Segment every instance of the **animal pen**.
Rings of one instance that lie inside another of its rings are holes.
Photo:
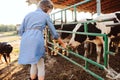
[[[83,66],[77,62],[73,60],[68,57],[63,55],[59,52],[57,53],[61,56],[67,60],[80,67],[90,74],[94,77],[98,79],[99,80],[104,80],[104,78],[103,78],[89,69],[89,64],[95,65],[96,66],[103,70],[107,70],[108,55],[111,54],[113,55],[114,52],[109,51],[108,46],[108,39],[107,34],[92,33],[88,33],[87,24],[91,22],[96,22],[99,20],[94,20],[82,22],[78,22],[77,19],[77,6],[84,5],[86,3],[88,3],[93,0],[85,0],[83,1],[78,3],[63,9],[59,11],[52,14],[51,15],[52,20],[54,24],[54,25],[58,25],[60,26],[68,24],[80,23],[84,24],[84,32],[75,32],[67,31],[57,30],[58,32],[67,33],[74,34],[72,33],[85,35],[96,36],[102,36],[104,38],[104,42],[103,47],[104,47],[103,52],[104,58],[103,56],[104,61],[103,64],[100,64],[88,58],[74,52],[69,49],[67,50],[69,54],[76,56],[78,58],[80,58],[84,60],[85,61],[85,65]],[[67,16],[66,11],[70,9],[71,9],[72,9],[74,14],[73,17],[74,15],[73,19],[75,19],[71,22],[68,22],[67,19],[66,14]],[[49,50],[54,51],[53,46],[55,46],[56,45],[57,47],[57,45],[51,42],[50,37],[49,30],[47,31],[48,35],[46,41],[47,39],[47,44],[53,45],[52,46],[48,46],[48,49],[51,49]],[[100,0],[96,0],[97,14],[100,15],[101,11],[101,5]],[[57,18],[56,20],[56,14],[60,14],[60,18]],[[102,22],[107,21],[108,21],[111,19],[107,19],[105,20],[101,20],[101,22],[104,21]],[[61,24],[56,24],[56,21],[59,21],[60,23]],[[62,47],[58,46],[60,48],[63,49]]]

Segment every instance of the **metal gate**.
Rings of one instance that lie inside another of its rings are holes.
[[[77,54],[74,52],[70,50],[67,50],[70,54],[76,56],[78,58],[80,58],[84,60],[85,62],[85,66],[83,66],[75,61],[71,59],[66,56],[62,55],[59,51],[58,54],[67,60],[80,67],[85,70],[85,71],[89,73],[93,76],[99,80],[104,80],[102,77],[96,74],[90,70],[89,71],[89,67],[88,63],[89,63],[98,67],[104,70],[108,63],[107,64],[108,60],[108,54],[110,53],[112,54],[113,52],[108,51],[108,38],[106,34],[92,33],[88,33],[87,30],[88,30],[87,28],[87,24],[91,22],[97,22],[94,20],[90,20],[92,21],[87,21],[83,23],[84,25],[84,30],[86,31],[82,32],[74,32],[75,34],[91,35],[92,36],[102,36],[104,38],[104,42],[103,47],[104,47],[103,51],[104,57],[104,62],[103,66],[102,64],[99,64],[96,62],[81,55]],[[77,22],[77,18],[76,20],[77,16],[76,11],[76,7],[83,4],[92,1],[90,0],[86,0],[81,2],[66,8],[62,10],[55,13],[51,14],[51,18],[52,18],[54,25],[56,20],[60,20],[60,22],[61,26],[64,22],[64,24],[69,24],[67,21],[66,15],[66,11],[71,8],[75,9],[74,10],[74,19],[73,23],[80,23],[82,22]],[[100,6],[101,8],[100,4],[100,0],[96,0],[97,4],[97,8],[98,16],[101,12],[101,10]],[[47,44],[49,44],[53,46],[54,46],[56,45],[52,43],[50,39],[50,34],[48,29]],[[70,33],[72,34],[73,32],[67,31],[56,30],[59,32],[66,33]],[[55,18],[57,13],[60,13],[61,17],[57,19]],[[52,51],[54,50],[53,47],[49,46],[48,45],[48,49],[52,50]],[[62,47],[58,46],[59,48],[63,49]],[[104,20],[102,21],[106,21],[108,20]]]

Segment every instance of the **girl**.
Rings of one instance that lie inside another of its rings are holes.
[[[62,47],[66,48],[66,45],[59,36],[55,29],[53,24],[51,20],[49,15],[47,14],[50,13],[52,11],[53,7],[53,3],[49,0],[41,0],[38,5],[37,11],[36,9],[34,12],[32,12],[25,16],[25,17],[21,25],[19,33],[21,37],[20,52],[18,60],[19,65],[20,64],[31,64],[30,75],[30,80],[35,80],[38,75],[38,80],[44,80],[45,72],[44,67],[45,69],[44,60],[45,51],[44,42],[44,38],[43,31],[46,26],[46,24],[49,28],[52,35],[54,39],[58,40],[58,41],[61,45]]]

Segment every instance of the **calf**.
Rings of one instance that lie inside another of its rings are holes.
[[[56,30],[70,31],[72,31],[74,28],[76,24],[61,24],[63,25],[59,24],[61,25],[55,25]],[[70,33],[60,32],[59,31],[59,35],[64,42],[67,43],[68,43],[72,35]],[[53,47],[54,49],[55,50],[50,53],[53,55],[57,55],[58,51],[60,51],[61,49],[58,47],[56,47],[60,45],[54,40],[52,40],[54,44],[55,44],[57,45]],[[65,53],[68,57],[68,52],[67,52],[63,50],[62,50],[62,54],[65,55]]]
[[[97,56],[98,54],[97,58],[97,62],[100,63],[100,57],[102,46],[103,41],[102,37],[96,36],[85,35],[81,34],[77,34],[73,33],[72,36],[71,41],[70,39],[69,45],[76,50],[77,50],[77,48],[80,44],[84,42],[85,44],[84,46],[85,52],[84,56],[87,57],[88,51],[88,47],[86,45],[88,45],[89,42],[95,43],[96,44]],[[101,30],[96,27],[96,23],[90,23],[86,24],[88,25],[88,32],[91,33],[101,33]],[[77,24],[73,31],[74,32],[84,32],[84,25],[80,23],[81,24]]]
[[[119,25],[115,25],[112,27],[111,28],[110,33],[108,35],[111,40],[110,41],[110,42],[115,39],[118,39],[113,42],[118,43],[114,46],[116,47],[115,52],[116,53],[118,53],[118,48],[120,40],[120,34],[119,36],[120,30],[120,11],[118,14],[117,12],[113,14],[116,16],[113,21],[115,22],[113,23],[119,23]],[[112,37],[113,36],[115,37]],[[110,46],[111,48],[111,45]]]
[[[12,52],[13,48],[11,45],[6,42],[0,42],[0,59],[1,61],[1,56],[3,56],[6,63],[8,64],[10,62],[11,58],[10,57],[10,53]]]
[[[98,18],[94,19],[100,21],[106,19],[110,19],[110,21],[104,22],[97,22],[97,28],[98,26],[101,30],[103,34],[104,34],[104,33],[108,35],[108,43],[109,45],[107,46],[111,46],[109,48],[113,45],[110,44],[114,42],[112,41],[114,41],[116,37],[117,39],[120,35],[119,36],[120,30],[120,12],[116,12],[112,13],[106,14],[96,17]],[[116,47],[116,49],[118,49],[118,45],[120,44],[117,44]],[[119,50],[115,50],[115,53],[119,53],[117,51]],[[119,39],[115,41],[117,41],[117,43],[119,43]],[[116,23],[118,24],[115,24]]]
[[[120,36],[115,36],[117,37],[111,38],[109,45],[110,45],[109,49],[110,47],[110,51],[115,52],[116,55],[119,51],[120,38]]]

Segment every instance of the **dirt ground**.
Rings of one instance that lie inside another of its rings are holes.
[[[55,56],[50,56],[50,55],[46,53],[45,60],[45,65],[46,71],[45,80],[98,80],[86,72],[81,68],[68,61],[59,55]],[[0,80],[28,80],[29,76],[29,73],[30,65],[19,65],[17,61],[18,57],[18,53],[11,53],[11,59],[12,59],[10,64],[8,66],[4,63],[0,62]],[[120,73],[120,53],[118,53],[118,54],[114,56],[110,56],[110,67],[111,67],[119,73]],[[103,70],[99,69],[99,68],[89,64],[89,69],[90,69],[94,72],[102,77],[106,80],[111,80],[106,77],[106,72]],[[82,65],[86,64],[84,62],[84,61],[74,56],[70,55],[69,58],[73,60],[74,60]],[[19,45],[20,41],[18,41],[11,44],[15,47],[19,47]],[[89,56],[91,59],[96,60],[96,54],[92,54],[92,56]],[[101,63],[103,60],[104,59],[101,59]],[[82,47],[79,49],[82,50]]]

